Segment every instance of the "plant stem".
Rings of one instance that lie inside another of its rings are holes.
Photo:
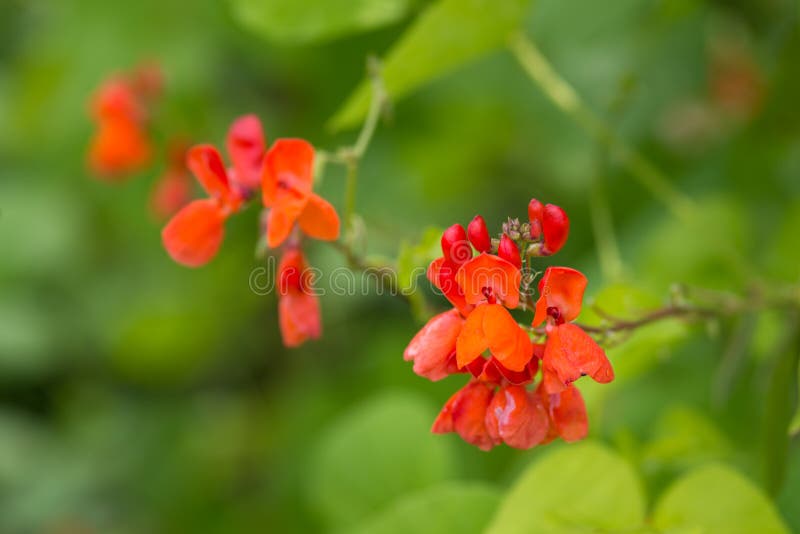
[[[508,41],[510,49],[524,70],[554,104],[573,119],[613,153],[630,173],[678,218],[685,221],[690,218],[693,204],[690,198],[674,188],[667,177],[645,157],[628,144],[612,129],[608,126],[583,102],[571,85],[558,74],[532,41],[519,32]]]

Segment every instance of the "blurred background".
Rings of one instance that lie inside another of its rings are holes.
[[[367,55],[388,56],[431,12],[452,13],[451,32],[473,25],[475,9],[484,9],[487,21],[503,15],[491,2],[466,1],[463,16],[453,1],[274,2],[255,0],[203,1],[3,0],[0,10],[0,533],[279,532],[395,532],[390,515],[400,507],[406,532],[483,531],[498,503],[530,464],[564,443],[524,452],[502,447],[485,454],[452,435],[432,436],[428,429],[443,402],[466,380],[458,376],[434,384],[415,375],[401,353],[424,319],[400,299],[372,294],[323,297],[323,338],[292,351],[281,347],[274,295],[255,295],[249,285],[258,233],[257,205],[230,219],[220,255],[203,269],[186,269],[169,260],[160,243],[161,220],[149,208],[153,186],[166,167],[166,144],[174,135],[222,146],[229,123],[240,114],[257,113],[269,138],[300,136],[327,150],[353,142],[360,119],[331,121],[364,78]],[[449,49],[425,43],[406,47],[406,61],[386,61],[387,81],[404,87],[361,162],[356,208],[365,223],[368,252],[394,259],[404,246],[407,261],[424,266],[432,254],[421,240],[425,231],[482,215],[496,231],[507,216],[522,217],[531,196],[563,206],[572,220],[571,239],[553,262],[578,268],[590,276],[588,295],[608,310],[626,317],[665,304],[676,282],[746,296],[755,286],[779,292],[800,283],[800,41],[796,0],[621,0],[600,6],[589,0],[539,0],[524,7],[519,24],[592,109],[663,171],[670,183],[696,203],[694,224],[681,222],[594,138],[555,106],[525,74],[500,39],[426,74],[414,74]],[[800,450],[797,438],[798,311],[755,309],[693,326],[677,320],[654,323],[608,351],[618,380],[601,388],[581,382],[590,412],[590,438],[622,455],[639,477],[648,509],[672,482],[692,468],[719,461],[743,474],[791,530],[800,530]],[[86,149],[94,127],[88,113],[89,97],[105,78],[149,60],[160,64],[166,81],[151,122],[158,149],[151,167],[118,184],[96,180],[86,169]],[[309,262],[326,272],[345,263],[341,253],[322,242],[308,248]],[[319,192],[342,210],[345,172],[329,166]],[[414,509],[413,496],[436,490],[442,504]],[[426,294],[429,310],[445,309],[444,299]],[[471,493],[454,508],[446,491]],[[349,12],[374,14],[349,22]]]

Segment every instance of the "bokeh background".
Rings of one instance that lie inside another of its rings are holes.
[[[399,520],[406,532],[482,531],[511,486],[531,463],[564,444],[523,452],[502,447],[485,454],[451,436],[433,436],[427,431],[440,406],[465,380],[456,376],[435,384],[414,375],[401,353],[424,319],[400,299],[375,294],[323,297],[324,338],[292,351],[280,346],[275,295],[258,296],[248,287],[258,235],[257,205],[230,220],[219,257],[201,270],[184,269],[169,260],[160,243],[161,222],[148,208],[151,189],[165,166],[163,147],[151,168],[118,185],[99,181],[87,172],[85,152],[93,128],[87,109],[89,97],[106,76],[154,59],[165,72],[165,91],[154,113],[153,132],[161,147],[174,135],[222,145],[229,122],[242,113],[258,113],[270,138],[300,136],[327,150],[352,142],[358,127],[332,129],[330,121],[364,77],[367,55],[385,56],[435,2],[387,2],[401,7],[373,27],[336,26],[328,34],[325,23],[371,2],[344,2],[4,0],[0,13],[0,533],[395,531]],[[665,304],[676,282],[745,295],[755,287],[779,288],[800,283],[800,38],[795,0],[622,0],[602,4],[588,0],[539,0],[526,8],[521,26],[594,111],[663,171],[671,183],[695,202],[699,223],[684,225],[587,132],[553,105],[501,45],[447,70],[394,102],[361,163],[356,209],[365,222],[367,251],[391,259],[419,243],[426,229],[465,223],[480,212],[495,229],[509,216],[521,217],[531,196],[564,206],[572,220],[571,239],[554,261],[586,271],[594,301],[620,314]],[[619,379],[599,389],[585,383],[592,439],[619,453],[638,475],[649,507],[677,477],[698,466],[719,461],[744,475],[791,529],[800,530],[800,450],[787,425],[796,409],[798,314],[754,309],[731,317],[692,325],[672,320],[649,326],[609,352]],[[319,242],[307,250],[311,263],[327,272],[345,262],[339,251]],[[345,172],[330,167],[320,193],[341,209]],[[424,266],[430,255],[423,244],[410,257]],[[429,310],[444,309],[444,300],[426,293]],[[418,62],[443,51],[422,45]],[[556,487],[557,480],[538,480],[540,488]],[[428,491],[436,504],[413,498]],[[485,1],[487,20],[498,15]],[[453,16],[453,32],[466,22]]]

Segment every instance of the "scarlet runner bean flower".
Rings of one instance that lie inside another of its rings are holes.
[[[297,347],[309,339],[319,338],[321,334],[321,323],[319,302],[317,296],[312,293],[312,283],[311,274],[302,251],[298,248],[291,246],[284,251],[278,270],[279,314],[279,323],[283,344],[288,347]]]
[[[527,330],[517,323],[508,310],[516,308],[520,301],[521,268],[529,267],[533,257],[552,254],[564,245],[570,222],[561,208],[532,200],[529,206],[530,223],[509,220],[498,240],[490,239],[483,217],[476,216],[465,231],[460,225],[451,226],[442,237],[443,256],[433,261],[427,275],[455,307],[432,318],[412,340],[404,352],[404,359],[413,362],[413,372],[435,381],[457,373],[469,373],[471,377],[468,383],[448,400],[431,428],[434,433],[456,432],[466,441],[486,451],[501,443],[525,450],[560,437],[567,442],[582,439],[589,429],[584,401],[573,382],[585,373],[602,383],[613,380],[613,371],[601,348],[579,327],[571,323],[580,312],[586,278],[576,270],[563,267],[548,268],[539,286],[540,296],[536,304],[534,327],[545,321],[545,343],[532,343]],[[478,253],[476,257],[466,238]]]
[[[156,65],[145,65],[130,74],[114,75],[103,83],[92,98],[90,106],[90,115],[96,122],[98,128],[90,142],[88,153],[88,164],[91,171],[99,178],[107,180],[118,180],[145,167],[152,157],[152,145],[147,130],[149,118],[148,108],[160,92],[161,86],[161,73]]]
[[[190,202],[171,219],[162,231],[162,240],[166,250],[175,261],[189,267],[199,267],[211,260],[218,251],[224,236],[224,222],[231,214],[236,213],[253,192],[249,186],[253,179],[252,174],[259,175],[261,164],[255,162],[252,153],[259,149],[264,159],[265,143],[258,119],[251,115],[236,119],[228,133],[229,147],[232,143],[230,139],[242,137],[242,123],[250,124],[246,132],[250,137],[251,149],[245,153],[233,151],[230,155],[234,161],[232,172],[227,171],[219,153],[213,145],[203,144],[192,147],[187,154],[187,165],[210,198]],[[252,128],[254,122],[258,124],[258,128]]]

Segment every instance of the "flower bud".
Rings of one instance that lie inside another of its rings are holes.
[[[445,231],[441,239],[441,246],[443,254],[446,260],[460,266],[467,261],[472,258],[472,250],[467,239],[466,230],[459,224],[454,224]]]
[[[507,261],[516,267],[520,269],[522,264],[519,250],[517,246],[511,238],[504,234],[501,238],[498,250],[498,256]]]
[[[567,239],[569,231],[569,220],[565,212],[561,207],[552,204],[548,204],[544,207],[542,221],[542,229],[544,236],[544,251],[548,254],[553,254],[562,248]]]
[[[544,208],[541,202],[536,199],[531,199],[528,206],[528,213],[530,224],[530,239],[536,240],[540,237],[542,228],[541,228],[543,212]]]
[[[482,216],[476,215],[469,224],[467,230],[469,240],[478,252],[488,252],[491,247],[491,242],[485,221]]]

